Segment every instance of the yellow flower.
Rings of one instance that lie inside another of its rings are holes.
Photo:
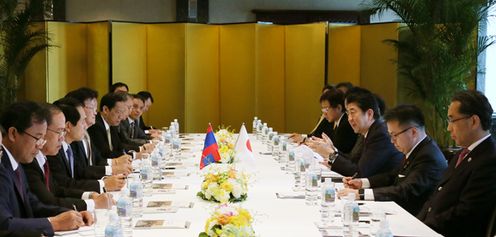
[[[228,192],[232,192],[233,188],[231,184],[229,182],[225,182],[221,184],[220,187],[224,190]]]

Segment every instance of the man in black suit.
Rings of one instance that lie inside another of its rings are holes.
[[[143,116],[139,116],[141,117],[137,120],[138,125],[145,133],[153,138],[159,138],[161,135],[161,131],[153,128],[152,126],[147,126],[144,121]],[[141,91],[136,94],[144,98],[144,107],[142,113],[144,113],[148,111],[154,102],[154,99],[152,95],[149,91]]]
[[[331,124],[332,128],[331,133],[327,134],[333,143],[334,146],[340,151],[346,154],[350,153],[356,142],[358,136],[354,132],[348,121],[348,117],[345,112],[344,99],[344,95],[341,91],[334,89],[330,89],[322,95],[320,99],[321,106],[323,114],[326,120]]]
[[[492,213],[496,205],[496,143],[489,132],[491,125],[491,118],[493,110],[487,98],[481,92],[469,90],[460,92],[454,95],[448,109],[448,130],[456,144],[464,149],[451,160],[447,170],[433,193],[420,212],[417,217],[427,225],[444,236],[494,236],[494,233],[485,233]]]
[[[87,129],[93,143],[96,147],[102,157],[111,158],[121,158],[126,152],[120,140],[118,132],[118,127],[121,121],[127,118],[128,109],[126,105],[127,98],[127,94],[123,93],[108,93],[101,98],[100,105],[100,113],[96,115],[95,123]]]
[[[115,191],[119,190],[123,187],[126,174],[122,174],[105,177],[101,180],[84,178],[83,170],[80,169],[76,166],[77,160],[86,159],[77,155],[70,145],[75,141],[79,141],[83,138],[86,126],[85,117],[86,116],[81,104],[77,100],[70,98],[63,98],[53,103],[61,109],[66,119],[65,128],[67,132],[62,143],[62,147],[61,148],[56,156],[49,156],[48,161],[50,166],[50,170],[57,182],[59,184],[65,187],[97,192],[103,193],[104,189],[110,191]]]
[[[80,210],[85,210],[92,211],[96,208],[108,208],[112,198],[106,193],[100,194],[93,192],[84,192],[83,190],[66,188],[59,185],[53,178],[46,155],[56,155],[60,149],[66,131],[65,118],[63,113],[57,106],[51,105],[46,105],[50,113],[47,122],[47,132],[45,136],[46,143],[30,164],[23,164],[29,184],[30,191],[36,195],[40,201],[46,204],[61,206],[72,209],[74,205]]]
[[[45,136],[47,129],[47,121],[48,112],[35,102],[22,102],[15,103],[6,108],[0,119],[0,124],[7,129],[1,133],[6,137],[3,140],[0,170],[0,211],[0,230],[17,231],[41,231],[48,235],[53,235],[54,231],[69,230],[76,229],[83,226],[92,224],[93,220],[91,214],[85,211],[78,212],[55,206],[49,206],[42,203],[29,191],[23,168],[20,164],[24,164],[31,163],[36,155],[46,142],[43,137]]]
[[[343,183],[349,187],[340,191],[338,195],[342,197],[351,192],[356,194],[361,200],[394,201],[413,215],[417,215],[423,205],[432,192],[439,181],[447,166],[447,162],[438,146],[431,138],[426,135],[424,124],[424,117],[420,109],[413,105],[401,105],[386,112],[384,118],[387,124],[391,140],[395,147],[405,155],[405,159],[402,166],[398,169],[391,172],[374,175],[368,178],[354,179],[347,177],[343,178]]]
[[[81,170],[83,176],[79,178],[96,179],[100,179],[104,176],[108,176],[130,172],[132,168],[128,156],[121,156],[121,158],[111,159],[108,162],[107,158],[102,157],[100,153],[92,141],[86,129],[82,141],[74,141],[70,144],[76,157],[81,157],[81,159],[77,159],[75,165],[77,170]],[[95,120],[97,113],[97,101],[98,93],[94,90],[86,87],[82,87],[68,93],[65,97],[74,98],[82,104],[86,117],[85,121],[88,128],[95,124]]]
[[[135,126],[135,121],[130,118],[131,113],[134,109],[134,102],[133,100],[135,96],[131,94],[126,94],[126,105],[128,109],[125,116],[126,118],[121,121],[118,128],[118,132],[121,143],[125,150],[130,150],[139,152],[142,150],[142,146],[148,143],[146,140],[142,139],[133,138],[135,131],[138,126]]]
[[[315,151],[327,159],[324,163],[328,165],[332,170],[345,176],[352,176],[356,174],[359,177],[366,178],[380,173],[389,172],[399,167],[402,160],[403,155],[391,144],[389,135],[385,123],[380,118],[379,107],[375,96],[368,90],[356,87],[348,92],[345,102],[348,116],[348,120],[355,133],[364,135],[363,146],[359,156],[351,156],[340,151],[334,146],[332,141],[324,135],[324,139],[314,139],[309,145]]]

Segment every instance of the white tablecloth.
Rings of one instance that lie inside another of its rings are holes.
[[[250,136],[255,156],[255,162],[249,167],[239,167],[249,172],[250,178],[247,201],[237,204],[249,210],[254,218],[253,228],[258,236],[313,237],[322,236],[315,224],[320,219],[319,206],[306,206],[304,199],[277,199],[275,192],[291,192],[294,184],[294,177],[280,169],[280,164],[269,155],[261,155],[260,152],[265,152],[265,146]],[[203,145],[204,134],[191,134],[187,136],[195,139],[183,142],[182,147],[191,149],[183,152],[184,162],[190,166],[185,169],[191,172],[190,176],[179,178],[169,179],[170,182],[189,185],[188,190],[178,190],[173,194],[155,194],[150,197],[145,197],[145,202],[149,200],[168,200],[186,202],[194,202],[194,208],[180,208],[177,213],[145,214],[144,218],[148,219],[155,218],[163,218],[173,220],[182,220],[191,221],[189,229],[171,229],[133,230],[133,236],[148,237],[158,237],[169,236],[180,237],[185,236],[189,237],[196,236],[204,230],[205,222],[217,204],[201,200],[195,195],[200,189],[202,178],[198,166]],[[391,230],[395,236],[440,236],[393,202],[368,202],[362,206],[369,208],[379,208],[395,214],[388,216]],[[82,232],[66,236],[87,236],[90,234]]]

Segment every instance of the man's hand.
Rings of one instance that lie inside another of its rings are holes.
[[[322,157],[327,158],[333,151],[333,150],[332,146],[328,144],[322,139],[312,137],[311,139],[307,139],[306,144],[309,147],[315,152],[321,155]]]
[[[295,143],[299,143],[298,144],[302,142],[304,139],[302,135],[300,134],[294,133],[289,136],[289,140]]]
[[[347,188],[355,189],[359,189],[362,188],[362,180],[360,179],[354,179],[351,177],[344,177],[342,181],[343,181],[344,186]]]
[[[124,163],[126,164],[114,165],[112,167],[112,173],[113,175],[122,174],[127,175],[131,173],[133,169],[131,163]]]
[[[142,146],[143,151],[149,152],[153,151],[153,150],[155,146],[153,143],[147,143]],[[140,149],[141,151],[141,148]]]
[[[132,161],[132,157],[130,155],[124,154],[126,155],[123,155],[117,158],[112,159],[112,166],[116,165],[125,164],[130,164]]]
[[[80,213],[82,217],[83,221],[86,226],[89,226],[93,224],[94,223],[94,219],[92,214],[90,212],[86,211],[81,211]]]
[[[104,179],[103,180],[105,185],[105,189],[108,191],[117,191],[121,190],[124,186],[126,182],[126,176],[121,174],[119,174],[117,175],[108,176]]]
[[[355,189],[344,188],[346,189],[342,189],[338,191],[338,197],[342,198],[347,196],[349,193],[353,193],[355,194],[355,198],[356,200],[359,196],[359,191]]]
[[[54,231],[64,231],[73,230],[77,229],[82,226],[85,226],[85,222],[83,220],[81,213],[74,211],[67,211],[53,217],[48,218],[51,224]]]
[[[101,194],[97,194],[97,195],[92,197],[95,203],[95,208],[98,209],[110,209],[112,205],[115,205],[115,200],[113,199],[111,194],[107,193],[103,193]]]

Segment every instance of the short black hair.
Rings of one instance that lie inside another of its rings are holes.
[[[409,125],[423,128],[425,125],[425,121],[424,116],[422,112],[418,107],[414,105],[410,105],[406,104],[407,105],[400,105],[393,108],[387,111],[384,116],[384,120],[387,122],[394,121],[398,121],[400,125]]]
[[[119,102],[126,102],[127,100],[127,93],[108,93],[101,98],[100,105],[100,111],[103,111],[103,107],[105,106],[110,110],[115,107],[116,103]]]
[[[117,82],[113,84],[112,84],[109,89],[110,94],[111,93],[116,91],[115,90],[119,87],[125,87],[128,92],[129,90],[129,89],[128,85],[122,82]]]
[[[320,100],[320,102],[326,101],[329,103],[332,108],[337,108],[340,104],[343,111],[345,110],[344,101],[344,94],[340,91],[334,88],[330,89],[321,95]]]
[[[45,103],[43,103],[42,106],[44,106],[47,111],[49,112],[49,116],[47,118],[47,125],[49,126],[51,125],[53,121],[53,117],[55,114],[62,113],[62,110],[57,106],[53,104]]]
[[[324,91],[335,89],[335,87],[331,85],[326,84],[322,89],[321,92],[324,93]]]
[[[89,99],[94,99],[98,98],[98,93],[97,91],[87,87],[82,87],[75,90],[71,91],[67,94],[66,93],[65,97],[70,97],[75,99],[79,101],[84,107],[84,102]]]
[[[492,117],[493,109],[486,96],[480,92],[475,90],[466,90],[456,93],[452,98],[452,102],[458,101],[460,104],[459,113],[467,115],[477,115],[480,120],[482,129],[488,131],[486,130],[490,130],[492,123]]]
[[[82,103],[75,99],[70,97],[65,97],[54,102],[54,106],[55,105],[60,108],[61,111],[63,112],[66,119],[66,122],[70,122],[72,125],[76,126],[78,122],[81,118],[81,116],[78,110],[77,111],[77,107],[83,107]]]
[[[336,88],[344,87],[347,88],[348,91],[354,88],[353,84],[349,82],[340,82],[342,83],[338,83],[335,87]]]
[[[147,91],[141,91],[137,93],[138,95],[142,96],[145,100],[150,99],[153,104],[154,102],[154,100],[151,93]]]
[[[10,105],[5,109],[1,116],[0,120],[0,124],[7,130],[12,127],[16,128],[19,133],[23,133],[27,129],[34,125],[33,123],[39,124],[43,123],[47,121],[49,116],[49,111],[38,103],[31,101],[26,101],[22,102],[17,102]]]
[[[129,94],[131,95],[133,99],[138,99],[142,101],[144,104],[146,99],[142,96],[138,94]]]
[[[359,108],[364,112],[365,112],[369,109],[370,109],[374,112],[373,117],[374,119],[378,119],[380,117],[380,113],[378,104],[376,96],[368,90],[364,88],[359,87],[355,87],[349,91],[348,92],[345,100],[345,104],[356,103]]]
[[[374,94],[374,95],[376,99],[379,111],[379,115],[381,116],[385,114],[386,110],[386,104],[382,97],[377,94]]]

